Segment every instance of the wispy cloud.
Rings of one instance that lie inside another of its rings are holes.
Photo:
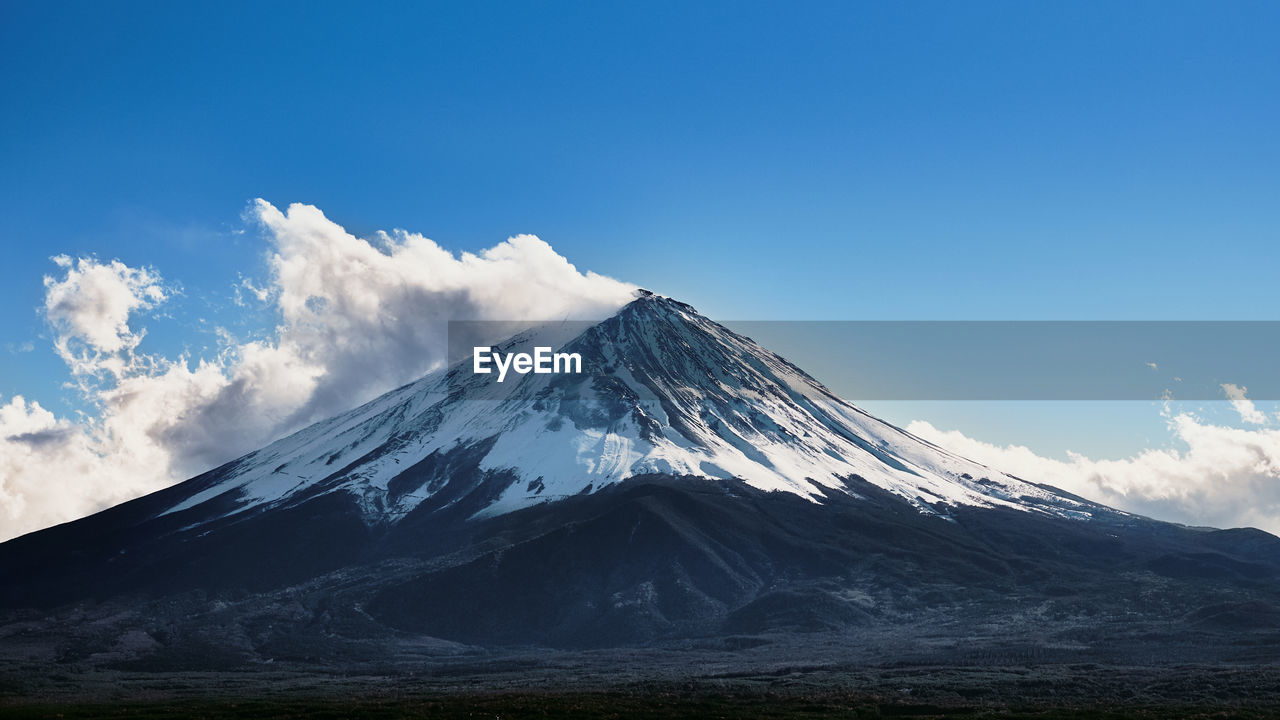
[[[1231,384],[1222,384],[1222,388],[1243,422],[1256,425],[1263,425],[1268,423],[1268,419],[1264,413],[1258,410],[1252,401],[1246,397],[1247,388]]]

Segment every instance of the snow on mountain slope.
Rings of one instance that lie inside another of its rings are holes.
[[[1099,507],[1060,495],[957,456],[879,420],[839,398],[785,359],[705,318],[683,303],[644,292],[613,317],[591,326],[552,322],[521,333],[499,346],[504,353],[544,344],[582,354],[583,374],[510,375],[499,385],[495,375],[473,375],[470,359],[391,392],[349,412],[304,429],[190,483],[193,493],[166,513],[191,509],[216,499],[233,502],[231,514],[298,501],[328,492],[354,493],[370,523],[393,523],[454,483],[488,484],[478,515],[494,515],[596,489],[649,473],[740,479],[759,489],[793,493],[821,504],[826,492],[857,493],[857,478],[890,491],[925,512],[945,517],[953,505],[998,506],[1084,518]],[[451,488],[446,507],[476,488]]]

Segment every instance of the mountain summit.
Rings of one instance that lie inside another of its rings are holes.
[[[686,304],[641,290],[641,296],[598,325],[550,324],[523,332],[499,347],[512,352],[582,328],[558,349],[585,357],[583,373],[567,375],[525,375],[499,386],[491,376],[474,374],[468,361],[387,394],[355,410],[316,425],[251,454],[190,485],[189,492],[165,512],[201,518],[192,530],[208,520],[288,506],[325,494],[342,493],[356,499],[370,525],[393,524],[414,511],[428,512],[461,503],[477,516],[489,516],[599,490],[636,476],[657,474],[739,480],[756,489],[792,493],[820,504],[828,491],[857,495],[856,485],[864,481],[903,498],[922,512],[944,516],[957,505],[1007,508],[1087,518],[1089,505],[960,458],[875,418],[839,398],[788,361],[698,314]]]
[[[150,639],[111,661],[183,667],[214,657],[231,664],[286,657],[330,664],[450,651],[466,646],[609,646],[682,642],[793,643],[805,633],[880,634],[886,654],[971,646],[977,626],[988,643],[1013,644],[1070,659],[1120,657],[1164,643],[1217,657],[1254,657],[1259,631],[1280,634],[1280,540],[1259,531],[1188,528],[1137,517],[1001,473],[938,448],[845,402],[788,361],[669,298],[644,292],[607,320],[592,324],[546,323],[498,343],[499,353],[544,346],[581,356],[582,372],[496,376],[475,373],[468,359],[178,485],[92,516],[0,544],[0,624],[42,618],[39,632],[57,647],[101,647],[141,631]]]

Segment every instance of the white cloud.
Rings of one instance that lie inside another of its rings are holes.
[[[1265,414],[1257,409],[1252,401],[1246,397],[1247,388],[1231,384],[1220,385],[1243,422],[1258,425],[1267,424],[1268,420]]]
[[[57,418],[38,404],[17,396],[0,406],[0,538],[75,518],[156,488],[153,477],[156,469],[143,458],[122,448],[105,454],[94,427]]]
[[[282,323],[278,332],[278,348],[300,362],[323,369],[309,398],[297,409],[300,419],[317,419],[424,373],[442,361],[447,320],[592,319],[606,316],[633,296],[634,287],[596,274],[580,272],[542,240],[530,235],[518,235],[481,253],[454,255],[421,235],[403,232],[378,234],[379,247],[350,235],[312,206],[292,205],[286,214],[260,199],[251,210],[275,239],[276,251],[271,260]]]
[[[55,349],[76,375],[99,375],[106,373],[118,378],[130,371],[131,356],[146,333],[129,328],[130,316],[140,310],[147,310],[164,301],[171,294],[155,271],[147,268],[131,268],[118,261],[103,263],[87,258],[73,259],[61,254],[51,260],[66,272],[62,280],[46,275],[44,279],[45,291],[44,315],[55,334]]]
[[[1123,460],[1096,460],[1071,452],[1066,461],[1043,457],[1024,446],[1000,446],[971,438],[958,431],[941,430],[922,420],[908,424],[908,431],[952,451],[1027,480],[1049,484],[1096,501],[1131,512],[1187,524],[1220,527],[1254,526],[1280,535],[1280,430],[1235,428],[1210,424],[1186,412],[1168,417],[1170,433],[1186,447],[1182,449],[1150,449]]]
[[[241,281],[234,286],[234,298],[236,305],[244,307],[247,304],[244,298],[245,291],[259,303],[265,304],[272,298],[272,289],[269,287],[261,287],[255,284],[251,278],[242,278]]]
[[[405,232],[379,233],[374,244],[351,235],[312,206],[294,204],[284,212],[259,199],[248,209],[248,219],[261,225],[271,245],[268,282],[241,281],[243,289],[278,312],[278,324],[266,339],[238,342],[221,332],[222,350],[215,358],[168,358],[140,351],[145,330],[136,326],[137,314],[156,308],[176,292],[155,270],[84,258],[55,257],[63,276],[46,278],[45,314],[57,349],[98,413],[73,423],[17,396],[0,408],[0,540],[68,520],[183,479],[255,448],[273,438],[353,406],[443,365],[448,319],[506,320],[604,318],[634,296],[634,286],[576,268],[536,236],[519,235],[478,254],[455,255],[423,236]]]

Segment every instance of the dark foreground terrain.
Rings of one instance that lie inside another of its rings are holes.
[[[1280,718],[1280,662],[1228,660],[1193,662],[1178,658],[1179,637],[1164,638],[1147,646],[1158,654],[1139,661],[1106,654],[1104,642],[1094,649],[1035,647],[1005,638],[1003,631],[953,644],[927,632],[775,634],[642,649],[583,650],[443,648],[400,649],[397,660],[355,663],[339,669],[323,657],[311,663],[286,660],[209,669],[152,669],[104,657],[61,662],[23,652],[0,657],[0,718],[52,717],[229,718],[574,718],[1011,717]]]
[[[963,717],[986,718],[1271,718],[1280,716],[1280,667],[1183,666],[1144,668],[1083,664],[988,667],[899,666],[895,667],[786,666],[742,672],[725,672],[694,659],[688,676],[677,679],[676,657],[650,659],[651,667],[599,665],[597,658],[559,659],[532,668],[526,661],[502,661],[437,668],[434,672],[360,676],[313,673],[300,668],[216,673],[73,672],[42,677],[6,675],[0,702],[0,718],[296,718],[300,717],[351,718],[662,718]]]
[[[860,501],[833,497],[818,515],[805,500],[673,483],[641,483],[490,521],[477,544],[415,535],[423,551],[339,566],[309,577],[245,578],[243,571],[277,566],[263,550],[128,542],[128,529],[104,535],[125,546],[85,541],[70,551],[21,554],[46,561],[43,568],[12,562],[0,609],[0,717],[426,717],[430,718],[615,717],[1280,717],[1280,540],[1256,531],[1185,528],[1122,515],[1101,515],[1090,523],[1033,518],[1022,513],[956,512],[952,522],[931,518],[865,489]],[[215,568],[204,588],[175,585],[173,568]],[[2,546],[10,551],[80,531],[73,524]],[[281,538],[277,557],[329,557],[303,553]],[[94,563],[98,551],[120,559]]]

